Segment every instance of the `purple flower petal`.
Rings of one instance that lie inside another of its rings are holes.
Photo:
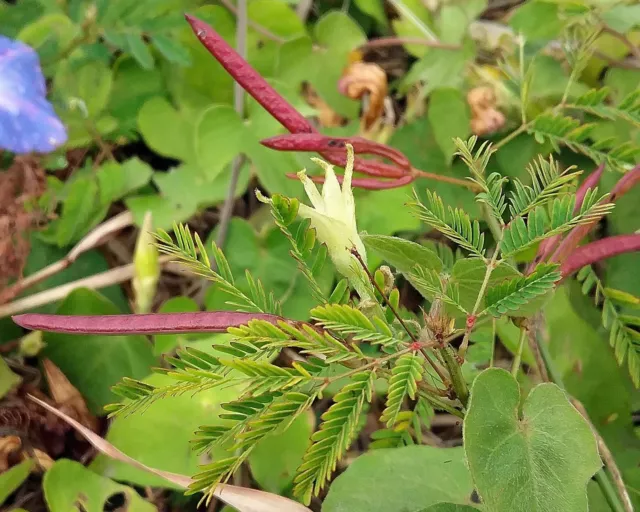
[[[56,114],[52,106],[46,99],[46,87],[36,52],[27,45],[0,35],[0,149],[8,150],[14,153],[50,152],[66,142],[67,138],[66,129]]]

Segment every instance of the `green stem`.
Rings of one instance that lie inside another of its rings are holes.
[[[440,351],[450,376],[453,388],[460,402],[466,407],[469,399],[469,390],[462,374],[461,365],[457,362],[455,351],[449,346],[448,346]]]
[[[514,139],[519,135],[525,132],[528,128],[530,123],[525,123],[527,124],[523,124],[518,128],[502,139],[492,146],[493,150],[497,150],[509,142]]]
[[[630,509],[624,506],[624,496],[620,494],[625,492],[619,490],[616,492],[604,468],[601,468],[594,477],[612,511],[617,512],[626,512]],[[532,332],[534,338],[551,380],[564,390],[565,388],[561,375],[555,366],[553,362],[547,346],[536,332]],[[598,432],[593,429],[597,439],[598,439],[604,444]]]
[[[517,352],[513,362],[511,373],[515,379],[519,370],[523,351],[527,330],[521,327],[520,336]]]
[[[432,404],[431,405],[440,410],[442,410],[460,418],[464,419],[464,415],[463,412],[457,409],[440,398],[426,393],[422,393],[419,395]]]

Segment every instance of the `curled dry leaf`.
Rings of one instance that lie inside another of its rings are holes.
[[[220,484],[212,494],[220,500],[241,512],[311,512],[308,508],[294,501],[272,493],[226,484]],[[149,467],[130,457],[102,438],[72,418],[43,401],[29,394],[29,398],[70,425],[100,452],[114,459],[131,465],[137,468],[165,479],[186,489],[193,482],[190,477]]]
[[[14,465],[13,463],[16,456],[22,448],[22,443],[20,437],[13,435],[0,437],[0,473],[4,472]]]
[[[470,90],[467,96],[467,100],[471,110],[472,116],[470,124],[472,132],[476,135],[481,136],[493,133],[497,131],[503,127],[506,121],[506,117],[497,108],[497,98],[495,92],[491,87],[485,86],[481,86]]]
[[[385,72],[378,64],[362,62],[352,62],[345,70],[342,77],[338,83],[338,88],[341,94],[355,100],[359,100],[368,95],[366,107],[363,114],[363,121],[365,129],[370,128],[383,114],[385,107],[385,100],[388,90],[387,78]]]
[[[44,374],[48,384],[51,396],[58,407],[64,412],[81,423],[81,424],[95,432],[98,430],[98,423],[96,418],[90,413],[85,401],[81,394],[71,383],[60,369],[50,359],[44,359],[43,364]]]

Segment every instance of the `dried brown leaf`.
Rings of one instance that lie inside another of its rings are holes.
[[[385,109],[384,103],[388,90],[387,77],[385,72],[378,64],[362,62],[352,62],[345,70],[338,84],[339,91],[344,95],[352,99],[360,100],[367,94],[367,105],[363,115],[363,121],[366,129],[370,128],[383,114]]]

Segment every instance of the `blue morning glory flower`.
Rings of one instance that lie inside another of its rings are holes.
[[[45,153],[50,152],[66,142],[67,138],[66,129],[56,114],[51,104],[47,101],[45,80],[41,70],[37,53],[27,45],[0,35],[0,148],[16,153],[25,153],[36,152]]]

